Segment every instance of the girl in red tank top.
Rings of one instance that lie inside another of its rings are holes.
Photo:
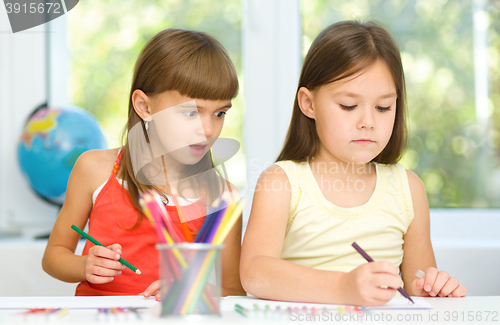
[[[44,270],[52,276],[66,282],[79,282],[75,295],[158,295],[158,253],[155,247],[157,238],[153,227],[142,214],[138,202],[139,192],[154,188],[164,197],[167,209],[176,228],[185,223],[193,236],[199,231],[211,202],[230,188],[230,183],[220,176],[213,164],[211,153],[212,146],[219,136],[224,122],[224,117],[238,91],[238,82],[234,66],[220,43],[206,33],[168,28],[154,36],[146,45],[136,62],[129,101],[126,144],[120,149],[86,151],[80,156],[73,169],[68,183],[66,199],[53,228],[42,262]],[[239,277],[239,266],[241,235],[241,218],[227,238],[222,253],[222,294],[245,295]],[[73,224],[82,229],[88,224],[88,234],[108,247],[95,246],[87,241],[82,256],[74,255],[80,236],[69,227]],[[121,257],[140,269],[143,275],[137,275],[117,261]],[[171,204],[174,193],[181,202],[183,214],[181,220],[176,206]]]

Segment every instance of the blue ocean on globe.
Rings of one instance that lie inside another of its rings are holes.
[[[18,142],[18,159],[21,170],[28,180],[33,190],[39,195],[50,202],[59,205],[64,202],[68,180],[73,167],[80,154],[91,149],[107,149],[107,142],[98,121],[88,112],[80,108],[74,106],[58,108],[42,108],[37,110],[29,119]]]

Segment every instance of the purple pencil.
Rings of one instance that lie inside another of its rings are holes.
[[[374,261],[359,245],[355,242],[353,242],[352,245],[356,250],[359,253],[369,262],[373,262]],[[414,304],[415,304],[408,293],[401,287],[397,289],[401,294],[402,295],[408,299]]]

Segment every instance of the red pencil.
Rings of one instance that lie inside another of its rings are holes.
[[[194,239],[188,228],[186,223],[184,222],[187,221],[187,220],[183,210],[176,197],[178,193],[177,192],[173,187],[172,190],[172,196],[178,212],[182,231],[185,237],[188,242],[193,242]]]

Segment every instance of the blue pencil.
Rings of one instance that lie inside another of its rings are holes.
[[[217,198],[212,204],[202,225],[196,237],[195,238],[194,242],[203,242],[203,238],[205,237],[208,230],[213,221],[213,217],[214,219],[216,215],[216,213],[219,209],[220,205],[220,198]]]
[[[196,237],[195,238],[194,242],[201,243],[199,242],[204,242],[204,238],[205,238],[211,225],[213,222],[217,214],[217,212],[212,212],[214,213],[207,214],[207,215]]]
[[[204,238],[204,242],[207,243],[211,243],[217,231],[225,213],[227,209],[227,205],[226,207],[221,209],[216,215],[212,224],[207,233],[206,237]]]

